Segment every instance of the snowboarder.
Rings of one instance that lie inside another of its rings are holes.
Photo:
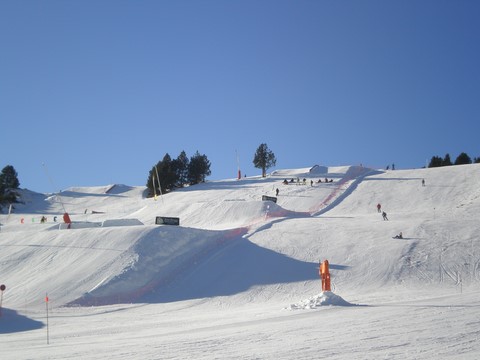
[[[388,221],[387,215],[385,211],[383,211],[382,214],[383,220],[387,220]]]
[[[381,205],[379,202],[377,205],[377,212],[380,213],[381,211]]]
[[[422,186],[425,186],[425,181],[426,180],[422,179]]]
[[[393,237],[395,239],[403,239],[403,235],[401,231],[399,234]]]
[[[278,196],[279,192],[279,190],[280,189],[276,188],[276,196]]]

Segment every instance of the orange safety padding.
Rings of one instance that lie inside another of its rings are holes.
[[[68,224],[71,224],[71,220],[68,213],[64,213],[63,218],[64,222]]]
[[[331,291],[331,286],[329,268],[329,264],[328,260],[325,260],[321,265],[319,270],[321,279],[322,279],[322,291]]]

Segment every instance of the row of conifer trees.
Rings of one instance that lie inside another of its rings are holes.
[[[436,167],[456,165],[462,165],[476,163],[480,163],[480,157],[477,157],[472,160],[464,151],[460,155],[459,154],[453,163],[452,162],[449,154],[447,153],[444,158],[442,158],[438,156],[433,156],[430,161],[428,167]]]

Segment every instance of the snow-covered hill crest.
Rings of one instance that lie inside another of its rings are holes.
[[[157,199],[145,198],[145,188],[116,185],[71,188],[58,194],[47,195],[24,191],[24,204],[18,204],[13,213],[0,215],[0,283],[4,285],[0,331],[3,359],[33,358],[38,359],[105,359],[210,358],[267,359],[315,358],[346,359],[380,358],[399,359],[478,358],[480,257],[479,227],[480,199],[480,165],[470,165],[430,169],[379,171],[359,167],[311,168],[279,170],[268,176],[209,182],[170,193]],[[319,261],[330,260],[332,292],[322,292],[318,271]],[[179,217],[180,226],[154,224],[157,216]],[[59,226],[64,211],[68,211],[74,225],[69,229]],[[50,309],[51,343],[46,344],[46,309]],[[378,203],[389,219],[385,221],[377,210]],[[403,239],[392,238],[401,231]]]
[[[279,170],[264,178],[260,177],[210,182],[179,190],[156,199],[145,198],[145,188],[120,185],[86,188],[72,188],[58,194],[48,196],[27,191],[22,192],[24,203],[17,205],[14,214],[3,216],[0,236],[2,276],[9,285],[10,302],[35,305],[39,292],[49,292],[58,304],[101,305],[121,302],[168,301],[200,297],[204,294],[227,294],[242,296],[252,287],[260,286],[258,295],[247,295],[253,300],[273,298],[271,287],[277,281],[283,294],[298,292],[298,283],[289,280],[303,281],[305,290],[317,288],[315,265],[320,259],[330,258],[334,274],[334,287],[353,293],[360,287],[376,289],[380,286],[422,287],[445,283],[454,288],[461,282],[463,286],[476,285],[479,275],[476,240],[478,229],[475,218],[480,208],[480,192],[474,184],[479,180],[478,165],[383,172],[356,166],[328,168],[317,167],[294,170]],[[217,284],[209,282],[202,287],[225,286],[224,278],[230,282],[228,291],[221,290],[178,293],[178,286],[202,289],[194,275],[200,268],[222,275]],[[242,266],[275,280],[242,285]],[[180,218],[180,227],[155,225],[156,216],[171,216]],[[58,230],[63,210],[69,212],[75,226],[69,230]],[[380,201],[390,220],[385,222],[375,210]],[[111,226],[120,222],[137,219],[138,226]],[[405,239],[394,242],[392,236],[403,230]],[[300,276],[291,276],[280,266],[299,272]],[[264,195],[276,198],[276,202],[261,200]],[[46,223],[40,223],[41,215],[47,218]],[[258,257],[260,264],[248,261]],[[194,277],[197,285],[188,284]],[[229,262],[239,268],[228,267]],[[427,186],[420,185],[423,178]]]

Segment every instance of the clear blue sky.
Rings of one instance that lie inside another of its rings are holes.
[[[97,186],[110,184],[145,185],[150,168],[167,153],[175,159],[183,149],[190,158],[197,150],[211,161],[212,180],[236,177],[238,155],[242,172],[248,176],[262,173],[252,165],[255,150],[263,142],[277,155],[277,169],[304,167],[320,164],[330,166],[360,164],[382,168],[394,162],[398,169],[421,167],[433,156],[449,154],[453,161],[462,151],[473,157],[480,157],[480,1],[466,0],[339,1],[265,0],[219,1],[65,0],[0,0],[0,166],[13,165],[18,173],[21,187],[40,192],[50,192],[74,186]]]

